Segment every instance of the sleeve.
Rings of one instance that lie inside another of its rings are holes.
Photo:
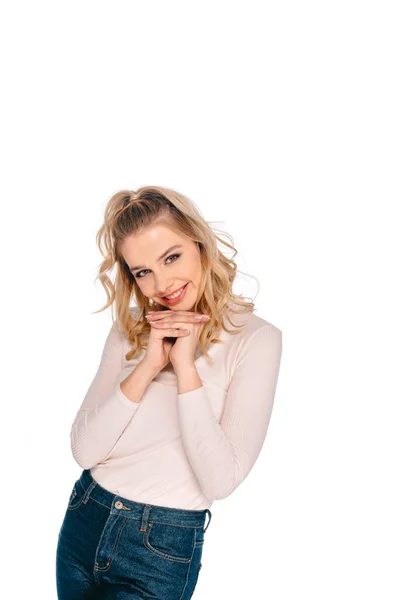
[[[216,418],[204,386],[186,393],[178,394],[178,411],[182,441],[189,460],[204,495],[211,500],[223,499],[231,494],[248,475],[261,451],[266,435],[272,411],[279,372],[282,352],[282,331],[272,324],[268,324],[252,332],[239,350],[235,371],[230,382],[223,414],[219,423]]]
[[[114,321],[106,339],[99,366],[73,422],[70,434],[71,448],[74,459],[83,469],[88,469],[102,461],[108,456],[139,407],[141,403],[134,403],[123,393],[120,387],[120,374],[122,370],[123,334],[119,332]]]

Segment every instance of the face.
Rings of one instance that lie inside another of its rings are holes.
[[[199,248],[195,242],[176,233],[166,225],[160,223],[144,229],[140,232],[126,238],[120,248],[121,253],[143,294],[154,301],[170,310],[179,310],[190,311],[197,299],[202,273]],[[169,300],[165,297],[181,290],[185,286],[182,294],[177,298]]]

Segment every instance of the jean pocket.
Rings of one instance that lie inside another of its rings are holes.
[[[84,497],[84,491],[81,484],[79,480],[77,480],[74,484],[72,491],[69,498],[68,503],[67,509],[70,510],[74,510],[78,508],[81,504]]]
[[[149,521],[143,536],[143,542],[146,548],[158,557],[178,562],[189,563],[192,557],[195,543],[195,528],[191,527]]]

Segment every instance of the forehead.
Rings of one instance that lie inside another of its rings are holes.
[[[125,261],[129,266],[131,270],[144,267],[152,262],[156,263],[170,253],[185,250],[191,250],[190,245],[193,244],[192,240],[186,236],[181,235],[165,225],[158,224],[147,228],[126,238],[120,248],[122,254]],[[180,248],[171,248],[179,244]]]
[[[169,246],[176,244],[187,244],[188,242],[187,238],[179,234],[166,225],[162,224],[154,224],[156,225],[149,226],[132,235],[127,237],[121,245],[121,251],[130,254],[140,254],[144,253],[151,255],[164,250]]]

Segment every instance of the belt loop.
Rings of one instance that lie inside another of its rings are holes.
[[[148,519],[151,508],[149,504],[148,506],[146,503],[144,510],[143,508],[142,520],[141,523],[140,531],[146,531],[147,529]]]
[[[90,497],[90,495],[92,491],[97,484],[97,482],[96,481],[92,481],[85,493],[82,501],[85,505],[86,504]]]
[[[206,513],[208,513],[209,517],[209,518],[208,522],[206,526],[203,530],[204,534],[205,533],[211,521],[212,515],[211,511],[208,509],[206,509]]]

